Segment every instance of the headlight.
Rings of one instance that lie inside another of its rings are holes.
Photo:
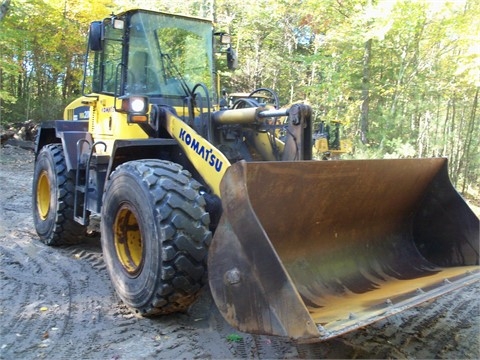
[[[121,98],[122,102],[122,110],[123,112],[132,113],[146,113],[148,108],[148,98],[143,96],[127,96]]]
[[[133,98],[130,103],[131,109],[134,112],[138,113],[145,112],[146,108],[146,103],[144,98]]]
[[[139,123],[148,121],[148,115],[147,117],[149,103],[148,102],[148,98],[144,96],[139,96],[133,95],[135,96],[126,96],[120,98],[122,102],[121,105],[121,109],[117,109],[117,111],[127,113],[128,117],[127,118],[129,123]]]

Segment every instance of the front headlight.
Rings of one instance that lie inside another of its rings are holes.
[[[146,112],[146,99],[142,97],[134,97],[136,98],[132,98],[130,104],[131,110],[136,113],[139,113]]]
[[[122,102],[120,111],[128,114],[127,120],[129,123],[133,123],[148,122],[148,115],[147,117],[149,103],[148,102],[148,97],[135,95],[131,96],[126,96],[120,98]]]

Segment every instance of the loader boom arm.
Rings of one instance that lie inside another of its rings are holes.
[[[213,121],[215,126],[226,125],[246,125],[250,124],[255,125],[261,123],[267,118],[283,116],[288,116],[287,134],[285,142],[281,142],[277,139],[274,140],[282,144],[282,161],[311,159],[312,147],[310,121],[311,111],[310,107],[302,104],[296,104],[289,109],[273,110],[262,108],[250,108],[220,111],[213,113],[211,121]],[[165,127],[167,131],[179,144],[191,162],[195,165],[196,169],[215,195],[221,197],[220,183],[226,171],[231,164],[224,154],[181,119],[166,110]],[[254,141],[261,143],[266,132],[257,132]],[[265,158],[271,154],[271,148],[265,151]]]
[[[220,196],[220,182],[223,177],[226,170],[230,165],[230,163],[223,153],[216,148],[204,138],[197,133],[194,129],[170,112],[166,112],[165,127],[167,131],[173,138],[177,140],[180,146],[190,161],[195,165],[196,169],[203,178],[214,194]]]

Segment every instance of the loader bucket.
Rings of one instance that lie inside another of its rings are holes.
[[[361,327],[458,288],[480,280],[479,264],[479,220],[449,182],[447,171],[447,159],[427,159],[338,161],[319,161],[236,163],[228,169],[221,183],[223,213],[209,251],[209,282],[215,303],[226,320],[240,331],[252,333],[284,336],[303,341],[321,341]]]

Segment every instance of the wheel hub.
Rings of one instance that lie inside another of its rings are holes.
[[[141,234],[141,230],[133,209],[127,204],[122,205],[117,213],[114,224],[114,243],[118,258],[125,271],[132,276],[138,275],[143,265],[143,243]]]
[[[46,220],[50,209],[51,194],[50,189],[50,184],[49,177],[47,171],[42,171],[39,177],[37,188],[37,207],[38,213],[41,219],[42,220]]]

